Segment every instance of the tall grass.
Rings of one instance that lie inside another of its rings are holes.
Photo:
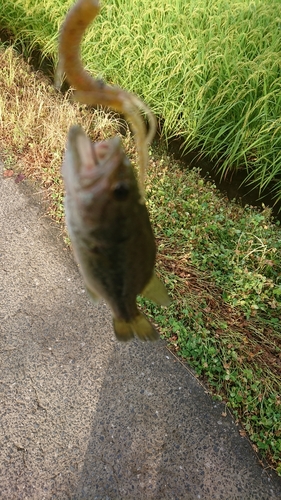
[[[83,53],[88,68],[91,72],[140,95],[164,121],[163,133],[167,138],[177,134],[184,138],[186,148],[200,148],[214,160],[222,176],[233,169],[246,168],[248,183],[258,186],[261,193],[273,182],[273,197],[281,199],[281,124],[280,120],[281,100],[281,6],[279,0],[232,0],[153,0],[103,0],[101,14],[86,35]],[[30,49],[39,48],[44,56],[57,59],[57,32],[66,11],[73,2],[69,0],[2,0],[0,4],[0,17],[2,26],[10,29]]]

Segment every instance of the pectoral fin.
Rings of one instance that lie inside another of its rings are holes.
[[[165,288],[165,287],[161,281],[157,278],[155,274],[153,274],[152,278],[148,284],[141,293],[143,296],[153,301],[158,304],[163,306],[167,306],[170,305],[171,301]]]

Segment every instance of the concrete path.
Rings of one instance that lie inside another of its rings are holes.
[[[93,306],[87,298],[78,272],[70,253],[64,249],[58,230],[44,216],[39,202],[25,191],[24,183],[17,185],[13,179],[3,179],[1,173],[0,178],[0,335],[0,498],[6,500],[29,499],[42,500],[89,499],[104,500],[195,499],[252,500],[281,499],[281,479],[261,468],[246,438],[242,438],[237,427],[229,416],[223,418],[224,406],[212,401],[203,388],[184,366],[171,355],[162,340],[156,344],[143,344],[136,341],[124,345],[116,342],[111,325],[111,315],[105,305]]]

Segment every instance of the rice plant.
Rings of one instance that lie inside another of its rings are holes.
[[[186,149],[199,148],[213,159],[222,176],[234,169],[245,168],[247,172],[247,183],[260,187],[260,194],[273,183],[272,197],[281,200],[281,155],[280,143],[281,75],[280,71],[281,57],[281,9],[279,0],[256,1],[248,0],[173,0],[149,2],[145,0],[103,0],[101,13],[87,33],[84,41],[83,54],[89,71],[140,95],[163,121],[163,137],[180,136],[184,139]],[[30,53],[35,48],[40,50],[43,57],[57,58],[57,33],[64,15],[73,2],[69,0],[59,0],[55,2],[48,0],[2,0],[0,7],[1,25],[12,31]]]

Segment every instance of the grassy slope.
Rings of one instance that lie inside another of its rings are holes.
[[[281,92],[280,60],[281,52],[280,21],[280,0],[255,1],[199,0],[155,1],[151,3],[146,0],[103,1],[103,8],[101,14],[87,34],[84,49],[84,56],[90,71],[142,96],[158,115],[165,118],[164,132],[168,135],[176,134],[184,136],[188,147],[200,147],[217,161],[222,173],[245,164],[249,173],[249,180],[258,184],[262,190],[274,179],[275,189],[272,196],[281,197],[280,173],[281,167],[281,124],[280,120]],[[56,34],[62,18],[71,2],[60,0],[54,3],[49,0],[2,0],[0,7],[0,16],[2,23],[14,31],[21,40],[27,39],[46,55],[56,58]]]
[[[271,223],[269,210],[259,213],[249,208],[243,209],[226,201],[213,186],[205,184],[196,171],[186,172],[160,151],[152,151],[147,186],[147,202],[159,247],[158,270],[173,297],[173,306],[164,310],[142,300],[142,305],[158,324],[162,333],[169,341],[172,349],[189,361],[198,374],[206,380],[216,396],[224,399],[243,424],[256,448],[281,473],[281,404],[280,395],[281,337],[280,228]],[[70,123],[80,122],[94,140],[115,134],[119,123],[100,112],[90,113],[57,94],[41,76],[35,75],[10,49],[0,53],[0,134],[1,152],[9,168],[4,175],[14,175],[13,169],[39,182],[50,202],[49,213],[58,221],[63,221],[62,198],[63,194],[60,173],[60,168],[66,133]],[[125,146],[131,157],[135,158],[133,143],[128,134],[125,138]]]

